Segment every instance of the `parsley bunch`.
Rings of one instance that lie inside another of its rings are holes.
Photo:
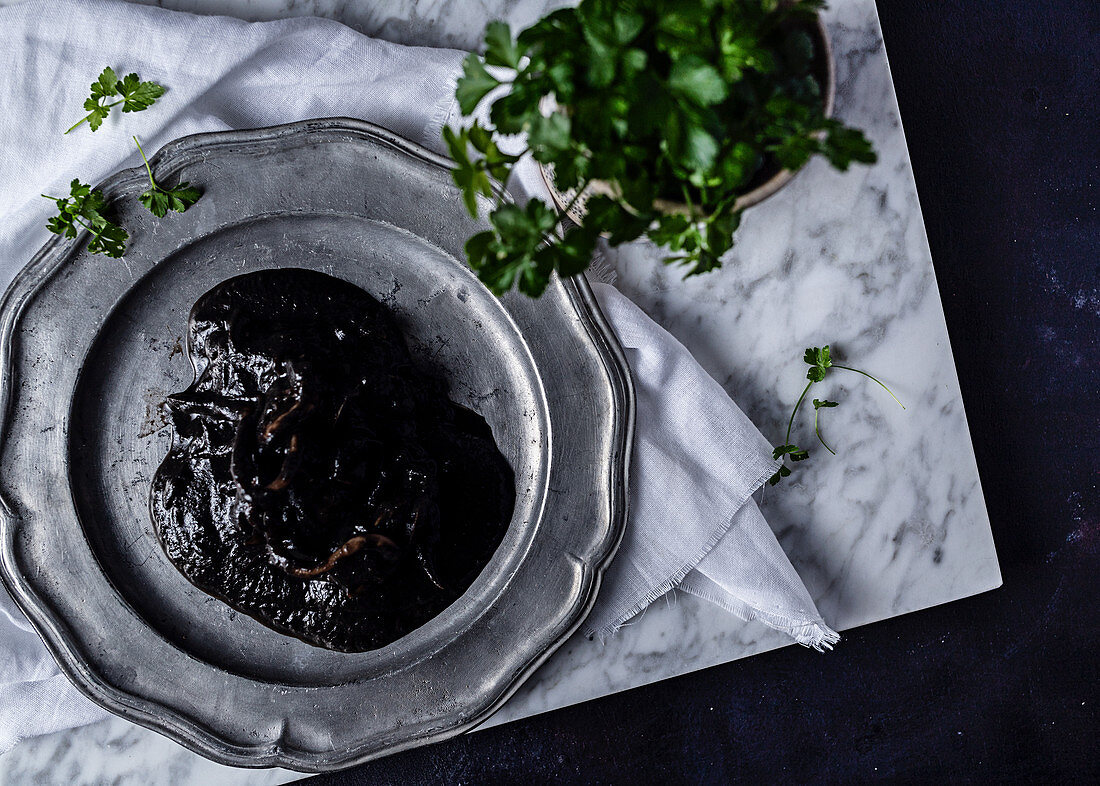
[[[862,133],[824,115],[824,53],[815,31],[822,0],[583,0],[578,7],[558,10],[513,37],[507,24],[493,21],[485,30],[485,56],[469,55],[455,93],[461,112],[468,117],[498,87],[503,92],[490,103],[488,125],[476,122],[463,131],[443,131],[454,162],[453,176],[472,214],[477,214],[479,194],[492,201],[491,229],[474,236],[465,247],[470,265],[495,293],[514,287],[538,297],[553,271],[569,276],[585,269],[601,233],[614,245],[645,236],[673,252],[665,261],[684,265],[689,276],[717,268],[741,220],[736,200],[783,169],[798,170],[816,153],[843,171],[853,162],[872,163],[876,155]],[[506,181],[518,159],[528,154],[552,171],[557,190],[587,198],[584,224],[562,237],[554,235],[553,211],[537,199],[523,211],[496,197],[489,180]],[[498,139],[525,132],[527,146],[517,153],[502,153]]]
[[[854,372],[869,378],[883,388],[898,404],[904,410],[904,406],[886,385],[870,374],[861,370],[832,362],[830,346],[826,345],[820,348],[814,347],[805,349],[804,361],[810,366],[807,372],[808,381],[793,410],[789,420],[783,444],[775,447],[772,455],[777,461],[786,456],[793,462],[803,461],[809,457],[808,451],[790,443],[790,436],[795,417],[812,385],[824,381],[830,369],[835,368]],[[838,402],[815,399],[812,402],[815,412],[814,417],[814,431],[821,444],[835,456],[835,451],[825,442],[821,434],[819,423],[819,414],[822,409],[838,407]],[[791,475],[791,470],[784,462],[769,480],[770,484],[774,486],[784,478]]]

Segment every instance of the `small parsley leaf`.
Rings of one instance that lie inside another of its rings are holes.
[[[103,106],[94,98],[88,98],[84,103],[84,108],[90,112],[85,119],[89,124],[90,130],[95,131],[101,126],[103,121],[110,113],[110,107]],[[73,130],[75,126],[68,131]]]
[[[529,137],[529,143],[536,160],[553,160],[553,157],[569,148],[571,124],[568,116],[560,113],[554,113],[544,117],[540,116],[533,125]]]
[[[165,93],[165,87],[150,81],[141,82],[136,73],[130,73],[119,84],[119,90],[123,98],[122,111],[127,113],[141,111],[149,107],[160,97]]]
[[[726,98],[728,91],[726,84],[718,70],[698,56],[690,55],[676,61],[672,66],[669,76],[669,88],[674,92],[700,106],[708,106],[722,102]]]
[[[789,455],[793,461],[800,461],[809,457],[808,452],[795,445],[789,444],[776,447],[773,451],[773,458],[778,460],[785,455]]]
[[[479,57],[475,54],[471,54],[463,61],[463,75],[457,80],[455,96],[461,111],[464,115],[472,114],[476,107],[487,94],[501,84],[499,80],[488,73]]]
[[[128,233],[118,225],[108,223],[95,230],[88,246],[89,252],[95,254],[101,253],[112,258],[121,258],[125,252]]]
[[[774,486],[781,482],[782,478],[789,477],[792,473],[789,467],[782,463],[776,473],[771,476],[768,481],[770,486]]]
[[[491,291],[500,296],[514,287],[533,297],[540,295],[547,285],[554,268],[554,259],[547,254],[544,239],[557,223],[557,215],[540,200],[530,200],[524,210],[511,202],[496,208],[488,217],[493,230],[476,234],[467,242],[466,251],[471,267]]]
[[[821,348],[814,347],[806,349],[804,361],[811,366],[807,373],[807,378],[812,382],[820,382],[824,380],[828,369],[832,366],[830,355],[830,347],[827,345]]]
[[[514,69],[518,69],[524,52],[513,40],[509,26],[501,21],[492,21],[487,26],[485,32],[486,49],[485,54],[485,62],[491,65],[506,67]]]
[[[464,203],[471,216],[476,218],[478,214],[477,196],[493,197],[492,178],[504,183],[508,179],[512,166],[520,156],[507,154],[500,150],[490,132],[476,121],[468,128],[457,131],[448,127],[443,129],[443,136],[455,165],[451,170],[452,179],[461,190]],[[480,157],[470,157],[469,147],[480,153]]]
[[[95,100],[117,95],[117,85],[118,79],[113,69],[109,67],[105,67],[96,81],[91,84],[91,100]]]

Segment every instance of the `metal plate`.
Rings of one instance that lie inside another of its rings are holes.
[[[579,624],[592,605],[602,569],[621,537],[625,516],[625,484],[634,404],[626,363],[584,280],[554,281],[544,298],[493,297],[461,263],[464,239],[483,226],[466,214],[443,159],[366,123],[334,118],[266,129],[190,136],[169,145],[152,160],[158,180],[186,179],[206,190],[189,211],[157,221],[138,204],[144,172],[122,171],[101,185],[132,238],[122,262],[86,254],[83,238],[50,240],[14,282],[0,307],[3,372],[0,473],[3,509],[1,566],[5,582],[66,673],[93,701],[226,764],[326,771],[459,733],[486,719]],[[281,265],[312,268],[346,279],[391,305],[416,359],[443,371],[455,400],[483,414],[517,477],[517,507],[504,541],[485,570],[462,597],[429,623],[383,649],[365,653],[334,653],[275,632],[196,589],[168,562],[153,533],[147,503],[152,476],[172,437],[160,406],[166,393],[187,387],[194,373],[183,350],[187,313],[199,295],[233,274]]]

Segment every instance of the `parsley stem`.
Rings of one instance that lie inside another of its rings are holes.
[[[68,134],[84,123],[88,121],[92,114],[91,112],[63,133]],[[108,105],[102,105],[101,109],[109,109],[124,102],[124,100],[120,100]]]
[[[92,225],[85,223],[79,215],[73,215],[72,218],[73,222],[76,223],[93,234],[93,240],[101,234],[102,230],[96,230]],[[62,200],[59,198],[44,194],[39,195],[53,201],[64,201],[67,203],[69,199]]]
[[[154,178],[148,161],[136,136],[132,136],[134,140],[147,171],[150,182],[154,189],[160,189]]]
[[[82,220],[78,215],[73,217],[74,222],[82,227],[92,235],[89,241],[89,245],[99,238],[102,234],[106,227],[98,229]]]
[[[852,371],[867,377],[882,387],[895,401],[903,410],[907,409],[904,405],[885,384],[870,374],[861,370],[833,363],[831,367]]]
[[[820,408],[815,409],[814,422],[814,430],[820,442],[831,454],[836,455],[835,451],[825,442],[819,429],[819,418]]]
[[[692,230],[698,235],[699,233],[696,224],[696,207],[691,199],[687,183],[681,183],[681,189],[687,208],[687,216],[692,225]],[[705,216],[702,223],[707,223]]]
[[[807,384],[799,398],[789,420],[784,442],[785,446],[790,444],[790,435],[795,417],[808,391],[813,383],[812,379]]]

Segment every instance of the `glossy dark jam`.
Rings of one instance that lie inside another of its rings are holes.
[[[273,628],[327,648],[352,652],[379,648],[418,627],[457,599],[489,561],[511,519],[515,498],[513,474],[481,416],[448,400],[444,382],[414,367],[403,337],[385,306],[358,287],[318,272],[279,268],[230,278],[201,297],[191,311],[189,352],[198,371],[194,385],[167,398],[176,436],[154,479],[150,504],[157,534],[170,560],[194,584]]]

